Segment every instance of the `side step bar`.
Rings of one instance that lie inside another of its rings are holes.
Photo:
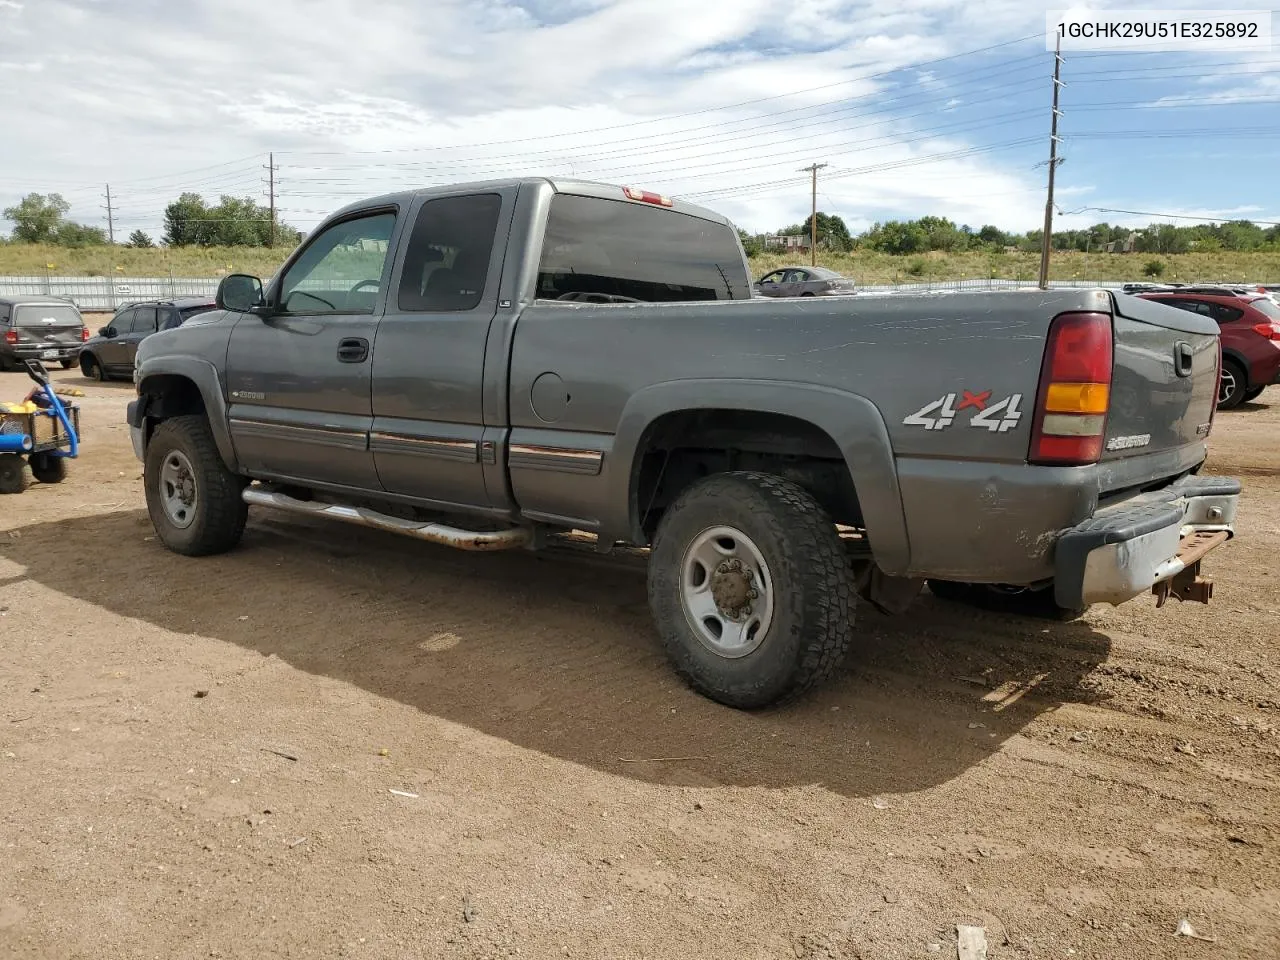
[[[402,519],[366,508],[301,500],[254,485],[245,488],[241,497],[247,504],[271,507],[293,513],[339,520],[407,536],[468,551],[489,552],[514,549],[529,546],[533,541],[533,530],[526,528],[512,528],[489,532],[470,531],[435,522],[423,522]]]

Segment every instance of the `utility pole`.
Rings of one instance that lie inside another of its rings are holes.
[[[269,152],[269,161],[267,168],[269,175],[268,185],[269,193],[270,224],[269,241],[268,246],[274,247],[276,242],[276,208],[275,173],[277,168],[274,162],[274,154]]]
[[[114,245],[114,220],[111,193],[109,183],[106,186],[106,204],[109,238],[110,244]]]
[[[1056,167],[1060,162],[1057,155],[1058,142],[1059,98],[1060,90],[1063,85],[1060,77],[1063,60],[1060,51],[1061,39],[1059,35],[1055,45],[1055,61],[1053,79],[1051,130],[1047,193],[1043,231],[1039,283],[1040,289],[1048,289],[1049,283],[1048,279],[1049,265],[1052,243],[1052,227],[1054,204],[1054,191]]]
[[[812,176],[811,232],[811,266],[816,264],[817,223],[816,219],[817,171],[829,165],[825,163],[814,163],[808,167],[801,168],[801,172],[810,172]]]

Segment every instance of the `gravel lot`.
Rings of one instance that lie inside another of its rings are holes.
[[[0,499],[0,956],[25,958],[564,957],[632,958],[955,957],[956,924],[984,925],[992,958],[1258,958],[1280,957],[1280,596],[1272,567],[1280,541],[1280,387],[1216,420],[1209,470],[1245,477],[1240,536],[1206,561],[1218,593],[1210,607],[1138,600],[1065,626],[947,606],[927,596],[900,619],[860,608],[862,642],[837,680],[794,707],[750,715],[716,706],[680,686],[658,652],[636,563],[575,553],[472,556],[354,528],[255,513],[241,550],[200,562],[170,555],[153,538],[123,418],[131,384],[87,384],[73,370],[58,378],[83,389],[84,453],[64,483]],[[0,399],[20,399],[28,381],[3,374]],[[1209,941],[1173,935],[1183,917]]]

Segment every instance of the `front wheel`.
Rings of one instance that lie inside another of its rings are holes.
[[[228,470],[222,460],[208,424],[203,416],[189,415],[166,420],[158,426],[147,448],[144,475],[148,511],[158,537],[171,550],[191,557],[228,551],[240,541],[247,517],[247,506],[241,497],[246,481]]]
[[[66,370],[71,369],[76,364],[76,360],[72,358],[66,358],[60,361],[61,369]]]
[[[94,355],[90,354],[82,354],[79,359],[79,363],[84,377],[100,382],[106,379],[103,368]]]
[[[1264,386],[1260,386],[1251,389],[1245,392],[1243,398],[1243,402],[1251,402],[1259,397],[1265,391],[1266,387]]]
[[[751,472],[733,472],[710,476],[692,485],[667,509],[655,535],[649,564],[648,587],[650,607],[666,652],[678,674],[698,692],[735,708],[758,708],[798,696],[830,676],[847,654],[851,638],[855,588],[842,543],[832,519],[804,489],[779,477]]]

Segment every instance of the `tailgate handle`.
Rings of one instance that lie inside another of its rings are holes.
[[[1192,372],[1193,360],[1193,350],[1190,343],[1183,341],[1178,341],[1175,345],[1174,351],[1175,357],[1175,371],[1178,377],[1188,377]]]

